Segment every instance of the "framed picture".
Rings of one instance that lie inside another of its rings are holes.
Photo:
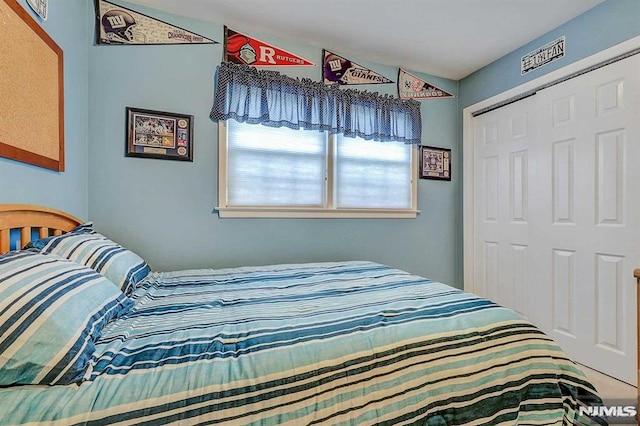
[[[193,161],[193,146],[192,142],[193,126],[193,115],[187,115],[127,107],[127,127],[126,156],[185,161]]]
[[[426,179],[451,180],[451,149],[441,148],[426,146],[420,146],[420,179]]]

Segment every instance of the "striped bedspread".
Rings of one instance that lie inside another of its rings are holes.
[[[123,317],[108,325],[96,348],[89,371],[80,385],[54,386],[23,386],[0,389],[0,424],[108,425],[125,424],[324,425],[420,424],[433,425],[522,425],[607,424],[580,415],[579,407],[600,401],[578,367],[546,336],[516,314],[489,301],[409,273],[370,262],[342,262],[151,273],[132,296],[135,306]]]

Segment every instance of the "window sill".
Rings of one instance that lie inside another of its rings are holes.
[[[421,211],[411,209],[407,210],[393,209],[338,209],[332,210],[320,208],[303,208],[267,207],[217,207],[213,210],[218,212],[220,218],[382,218],[411,219],[415,218]]]

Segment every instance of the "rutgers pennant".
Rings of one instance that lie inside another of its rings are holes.
[[[273,46],[230,29],[225,26],[225,62],[255,66],[310,66],[314,65],[312,62]]]

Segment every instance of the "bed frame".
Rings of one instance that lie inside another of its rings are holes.
[[[72,229],[83,222],[80,219],[61,211],[51,208],[33,205],[11,204],[0,204],[0,254],[5,253],[11,250],[11,230],[17,230],[20,234],[20,239],[18,247],[22,247],[32,239],[33,232],[37,232],[37,238],[44,238],[53,235],[59,235]]]

